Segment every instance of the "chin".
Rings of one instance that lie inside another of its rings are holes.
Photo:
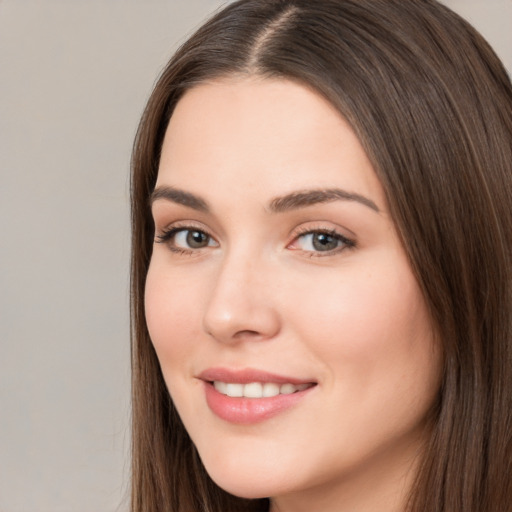
[[[280,471],[275,471],[276,467],[276,462],[265,464],[251,464],[237,463],[236,458],[225,457],[224,460],[218,460],[213,463],[203,461],[206,470],[210,477],[220,488],[233,495],[241,498],[250,499],[259,499],[277,495],[282,493],[289,482],[285,478]]]
[[[207,467],[207,472],[215,483],[221,488],[227,492],[237,497],[247,499],[257,499],[264,498],[275,495],[275,489],[271,482],[261,475],[249,474],[245,475],[238,472],[234,474],[222,471],[208,471]]]

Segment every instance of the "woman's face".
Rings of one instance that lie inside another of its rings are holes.
[[[309,89],[289,81],[264,79],[232,79],[196,86],[180,100],[167,128],[152,207],[157,232],[146,287],[146,311],[148,327],[170,394],[209,474],[221,487],[236,495],[247,497],[273,496],[284,504],[310,496],[357,489],[357,481],[365,482],[366,494],[394,495],[385,482],[401,486],[425,433],[426,416],[437,395],[440,377],[440,352],[434,340],[425,303],[393,225],[380,182],[352,129],[329,103]]]

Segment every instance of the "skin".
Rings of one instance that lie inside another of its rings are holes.
[[[389,512],[402,510],[427,430],[427,417],[439,390],[441,358],[425,304],[388,211],[384,192],[368,158],[351,128],[332,106],[312,90],[287,80],[232,77],[192,88],[178,103],[165,136],[156,188],[173,187],[198,196],[210,206],[207,212],[160,197],[153,202],[156,238],[146,286],[146,312],[149,331],[171,396],[209,474],[217,484],[235,495],[251,498],[270,496],[272,512],[328,511]],[[196,377],[205,369],[218,366],[238,369],[255,368],[317,383],[294,407],[257,424],[237,425],[218,418],[207,406],[203,382]],[[269,207],[274,198],[299,191],[335,188],[364,197],[367,201],[336,199],[275,212]],[[312,244],[312,231],[335,232],[352,242],[336,241],[327,247]],[[187,244],[187,228],[204,232],[203,246],[192,248]],[[183,231],[162,243],[157,237],[173,226]]]

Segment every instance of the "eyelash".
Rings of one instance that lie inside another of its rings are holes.
[[[334,229],[327,229],[319,228],[315,229],[309,228],[299,228],[292,241],[287,247],[291,245],[301,238],[310,235],[327,235],[343,245],[332,250],[324,251],[313,251],[303,250],[310,258],[331,256],[347,249],[351,249],[356,247],[356,241],[346,237]],[[198,252],[201,248],[192,248],[188,249],[172,245],[173,239],[178,233],[188,231],[202,233],[210,240],[215,240],[205,229],[191,225],[175,226],[165,230],[160,234],[156,235],[156,243],[168,244],[169,249],[176,254],[191,255]],[[302,249],[292,249],[295,250],[300,250]]]
[[[303,251],[311,257],[323,257],[332,256],[348,249],[352,249],[356,247],[356,241],[343,235],[334,229],[303,227],[305,228],[299,228],[293,239],[292,243],[294,243],[300,238],[309,235],[326,235],[341,243],[341,246],[331,250],[325,251]]]
[[[178,225],[164,230],[161,234],[156,234],[156,243],[167,244],[169,249],[176,254],[191,255],[199,250],[191,248],[189,249],[172,245],[173,240],[176,235],[181,232],[186,232],[186,231],[202,233],[207,236],[210,240],[214,238],[203,228],[198,227],[191,225]]]

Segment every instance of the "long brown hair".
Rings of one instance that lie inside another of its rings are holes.
[[[269,501],[236,499],[216,486],[208,477],[170,399],[147,331],[143,303],[145,279],[151,255],[154,232],[148,200],[155,184],[164,133],[175,106],[184,92],[197,84],[223,76],[237,74],[287,78],[308,85],[327,98],[350,123],[364,147],[385,189],[391,212],[444,348],[444,374],[430,437],[409,499],[409,510],[416,512],[503,512],[512,510],[512,88],[505,69],[486,42],[468,23],[434,0],[241,0],[226,6],[192,36],[170,61],[156,85],[143,116],[135,142],[132,165],[132,357],[133,375],[132,512],[215,512],[267,510]]]

